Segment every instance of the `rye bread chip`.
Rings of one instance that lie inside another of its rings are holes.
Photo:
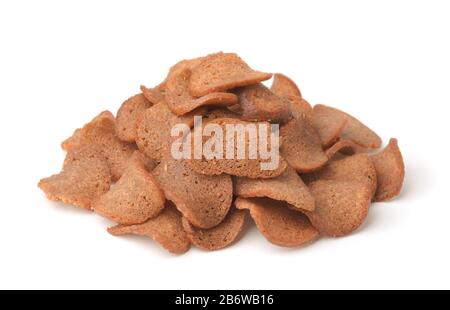
[[[314,171],[323,166],[328,160],[328,158],[322,148],[320,137],[310,123],[309,119],[305,117],[300,118],[294,118],[280,128],[280,137],[281,141],[280,154],[297,172],[302,173]]]
[[[184,228],[191,243],[192,244],[202,249],[212,251],[224,248],[230,245],[236,241],[243,229],[245,224],[246,213],[245,211],[232,208],[224,220],[218,226],[208,229],[199,229],[190,224],[188,220],[183,217],[182,222]]]
[[[329,159],[332,159],[337,153],[341,153],[347,155],[353,155],[357,153],[361,153],[365,151],[366,149],[360,147],[353,142],[349,140],[344,139],[340,139],[330,147],[324,151]]]
[[[171,143],[178,137],[171,137],[171,130],[174,125],[179,124],[185,124],[189,127],[194,126],[194,115],[202,115],[207,110],[195,110],[183,116],[178,116],[171,112],[166,103],[163,101],[144,111],[137,123],[137,136],[136,143],[139,149],[147,156],[158,161],[162,158],[163,154],[169,150]]]
[[[286,170],[279,176],[269,179],[254,179],[239,177],[235,177],[235,195],[246,198],[263,197],[267,197],[276,200],[284,201],[292,205],[295,209],[313,211],[315,206],[314,204],[314,200],[308,188],[294,169],[288,166]]]
[[[250,68],[237,54],[231,53],[216,53],[205,57],[201,62],[192,69],[192,73],[190,81],[190,92],[195,97],[200,97],[211,93],[224,91],[235,88],[256,84],[262,81],[270,79],[272,74],[256,71]]]
[[[147,109],[151,107],[152,103],[148,101],[144,95],[141,93],[131,97],[124,102],[120,108],[117,113],[116,122],[116,133],[119,139],[128,142],[135,142],[136,138],[136,123],[139,116]]]
[[[262,140],[262,136],[259,136],[258,125],[266,126],[267,136],[263,138],[268,140],[267,146],[269,150],[271,149],[270,138],[270,124],[266,123],[251,123],[232,118],[217,118],[206,123],[209,124],[214,124],[222,127],[223,137],[223,154],[222,159],[215,158],[206,158],[202,151],[202,158],[197,160],[193,154],[187,163],[191,169],[201,174],[210,175],[220,175],[224,173],[237,176],[253,178],[272,178],[277,176],[284,172],[287,166],[286,162],[280,155],[274,154],[278,159],[277,166],[270,170],[263,170],[261,164],[268,163],[270,159],[266,160],[261,157],[259,153],[255,154],[254,159],[250,157],[250,145],[251,141],[255,142],[255,136],[258,142]],[[238,158],[239,152],[238,148],[239,144],[239,134],[229,134],[230,137],[235,137],[229,139],[230,145],[234,146],[233,159],[226,159],[226,152],[228,148],[227,144],[227,125],[240,126],[245,126],[249,124],[253,126],[255,135],[251,135],[248,130],[243,131],[245,127],[235,127],[245,134],[242,135],[243,141],[242,145],[245,145],[245,153],[242,159]],[[204,137],[204,142],[207,142],[208,137]],[[191,147],[194,148],[194,142]],[[277,161],[274,157],[271,159]]]
[[[253,198],[247,199],[241,198],[237,198],[235,204],[238,209],[246,209],[250,210],[250,214],[259,230],[267,240],[276,245],[284,247],[295,247],[307,244],[318,238],[319,234],[317,230],[313,227],[308,219],[303,213],[293,210],[284,202],[262,198]]]
[[[347,121],[341,133],[341,138],[349,140],[364,148],[374,149],[379,148],[381,144],[381,140],[379,136],[373,131],[354,117],[340,110],[324,105],[315,105],[314,108],[316,110],[320,110],[322,114],[326,114],[329,121],[331,122],[332,119],[339,119],[343,117],[347,117]]]
[[[376,201],[386,201],[392,199],[400,193],[403,183],[405,173],[405,169],[402,155],[399,148],[397,139],[392,138],[387,146],[380,152],[371,157],[374,164],[377,175],[378,185],[374,199]]]
[[[85,150],[80,153],[80,159],[65,165],[60,173],[41,180],[38,185],[44,192],[49,200],[58,201],[90,210],[92,209],[92,203],[95,199],[108,191],[111,184],[111,172],[104,158],[97,154]]]
[[[310,184],[310,189],[315,199],[316,207],[313,212],[304,212],[308,217],[315,228],[319,230],[321,234],[334,237],[347,235],[354,231],[362,225],[367,217],[372,195],[371,189],[365,184],[359,182],[327,180],[320,180]]]
[[[208,229],[218,225],[224,219],[228,212],[232,203],[233,189],[232,178],[228,175],[209,176],[197,173],[188,167],[185,160],[174,160],[169,153],[155,169],[153,173],[167,199],[173,202],[187,220],[198,228]]]
[[[183,115],[193,110],[202,106],[229,106],[237,104],[238,100],[237,96],[235,94],[223,92],[216,92],[197,98],[193,97],[189,92],[189,84],[191,73],[190,69],[185,69],[177,74],[173,74],[168,77],[166,83],[165,99],[170,110],[177,115]]]
[[[239,98],[239,103],[242,111],[240,118],[247,121],[262,121],[285,122],[291,118],[291,110],[289,101],[276,95],[269,89],[260,83],[249,86],[237,90],[237,94]]]
[[[315,105],[313,109],[312,116],[312,124],[318,133],[321,139],[323,148],[327,148],[337,141],[341,135],[347,123],[348,118],[345,114],[341,113],[337,113],[329,108],[323,105]]]
[[[106,160],[111,172],[113,181],[118,180],[122,175],[128,160],[136,149],[134,145],[120,140],[116,134],[114,116],[108,111],[104,111],[87,124],[82,128],[75,131],[73,135],[62,143],[63,149],[67,150],[67,155],[65,160],[65,164],[78,159],[80,153],[76,150],[88,148],[97,153]]]
[[[164,94],[166,85],[164,81],[163,83],[153,88],[148,88],[143,85],[140,86],[140,91],[141,89],[142,94],[147,100],[149,102],[153,105],[158,103],[164,100]]]
[[[294,81],[285,75],[284,75],[280,73],[277,73],[273,75],[273,81],[271,87],[271,91],[277,95],[281,97],[287,98],[296,97],[301,98],[302,96],[300,90]]]
[[[366,186],[373,195],[377,187],[377,177],[375,167],[369,155],[365,154],[357,154],[345,158],[328,162],[326,165],[319,170],[312,173],[301,175],[306,184],[321,180],[326,180],[340,182],[340,181],[357,182]]]
[[[209,111],[208,112],[204,121],[206,122],[220,118],[234,118],[239,119],[239,114],[235,112],[230,109],[226,108],[217,108]]]
[[[101,196],[94,202],[93,207],[95,212],[117,223],[126,225],[142,223],[149,219],[157,216],[164,209],[165,198],[163,192],[159,188],[153,176],[147,171],[140,155],[137,150],[130,160],[124,173],[118,181],[108,192]]]
[[[183,228],[181,217],[181,214],[172,206],[169,203],[158,216],[140,224],[132,225],[119,225],[109,228],[108,227],[108,232],[115,236],[128,235],[130,234],[135,235],[145,236],[150,238],[162,245],[165,249],[174,254],[181,254],[187,252],[190,247],[190,243],[186,233]]]

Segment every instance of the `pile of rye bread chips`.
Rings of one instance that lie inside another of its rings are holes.
[[[235,54],[222,52],[180,62],[172,66],[164,82],[153,88],[141,87],[141,92],[127,99],[118,110],[116,117],[109,111],[102,112],[61,144],[67,153],[61,172],[40,181],[39,186],[50,200],[60,201],[93,211],[117,223],[107,231],[116,236],[128,234],[148,236],[173,253],[185,253],[191,245],[208,250],[217,250],[230,245],[239,239],[247,223],[254,222],[262,235],[273,244],[285,247],[296,247],[310,243],[322,236],[338,237],[350,234],[364,223],[372,201],[387,201],[399,194],[404,178],[404,164],[396,139],[391,139],[385,149],[379,150],[382,142],[378,135],[358,120],[347,113],[319,103],[313,107],[304,99],[295,83],[285,75],[266,73],[254,70]],[[170,151],[172,142],[171,129],[176,124],[185,124],[192,129],[194,125],[194,114],[203,116],[203,126],[212,123],[224,127],[228,124],[271,123],[279,124],[280,156],[276,169],[268,170],[261,169],[262,158],[226,159],[209,158],[174,159]],[[271,88],[260,83],[272,78]]]

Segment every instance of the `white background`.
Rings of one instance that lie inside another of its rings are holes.
[[[1,111],[0,214],[0,288],[106,289],[111,288],[178,289],[297,289],[342,288],[367,289],[450,288],[450,226],[448,136],[450,131],[448,109],[450,102],[450,25],[448,1],[246,1],[0,1],[0,107]],[[284,249],[271,245],[252,228],[237,245],[225,250],[209,253],[194,249],[182,256],[171,256],[149,239],[132,237],[119,238],[111,236],[105,230],[111,223],[94,214],[47,200],[37,186],[39,179],[59,171],[64,157],[59,145],[62,140],[102,110],[116,111],[124,99],[139,91],[139,84],[151,86],[161,81],[170,66],[180,59],[203,55],[220,50],[239,53],[254,69],[285,73],[298,83],[306,99],[313,103],[326,103],[352,113],[378,132],[385,142],[391,137],[397,137],[405,159],[407,173],[402,195],[392,202],[374,204],[364,227],[350,237],[323,240],[302,249]]]

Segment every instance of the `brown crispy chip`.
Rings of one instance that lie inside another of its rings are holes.
[[[271,179],[254,179],[237,177],[235,180],[235,195],[246,198],[261,197],[267,197],[276,200],[285,201],[297,209],[304,210],[313,211],[315,206],[314,204],[314,200],[307,186],[303,182],[294,169],[288,166],[285,172],[279,176]]]
[[[313,110],[310,104],[304,99],[302,98],[292,97],[290,98],[289,98],[291,114],[293,118],[306,118],[304,117],[311,119],[312,117],[312,112]]]
[[[266,163],[271,160],[264,160],[257,153],[255,159],[250,158],[249,149],[251,135],[245,130],[245,148],[246,152],[244,158],[242,159],[237,158],[238,150],[238,140],[239,138],[237,134],[234,135],[234,159],[226,159],[227,140],[226,137],[227,133],[226,125],[239,125],[244,126],[251,124],[255,126],[255,133],[259,142],[260,140],[257,123],[249,123],[238,119],[228,118],[217,118],[206,123],[209,124],[216,124],[222,127],[223,135],[223,150],[225,150],[222,159],[213,158],[211,159],[206,158],[204,153],[202,155],[202,159],[195,159],[193,155],[187,163],[191,169],[199,173],[207,175],[219,175],[224,173],[237,176],[242,176],[252,178],[270,178],[278,176],[285,170],[287,166],[286,162],[282,157],[278,155],[278,164],[276,168],[272,170],[261,170],[261,163]],[[266,123],[258,123],[267,127],[268,148],[270,149],[270,124]],[[192,147],[194,147],[194,143],[192,143]]]
[[[213,120],[220,118],[234,118],[239,119],[240,115],[235,112],[227,108],[218,108],[210,110],[207,114],[206,117],[205,122]]]
[[[294,81],[285,75],[284,75],[280,73],[277,73],[273,75],[273,81],[271,87],[271,91],[277,95],[281,97],[287,98],[296,97],[301,98],[302,96],[300,90]]]
[[[94,211],[103,216],[118,223],[128,225],[141,223],[158,215],[164,207],[165,198],[163,193],[157,185],[153,177],[146,169],[138,150],[130,160],[124,173],[115,185],[106,193],[98,198],[93,205]]]
[[[349,140],[344,139],[340,139],[330,147],[324,151],[329,159],[333,158],[338,152],[340,152],[347,155],[353,155],[367,149],[364,149],[357,145],[353,142]]]
[[[317,131],[320,137],[322,142],[322,146],[325,148],[329,147],[338,140],[345,127],[347,123],[348,117],[342,113],[338,113],[332,109],[326,106],[322,105],[315,105],[313,109],[312,118],[312,125]]]
[[[205,112],[202,110],[195,110],[183,116],[178,116],[171,112],[166,103],[162,101],[143,112],[137,123],[137,137],[136,142],[139,149],[146,155],[151,158],[159,161],[165,152],[170,149],[171,142],[176,138],[171,137],[171,129],[176,124],[185,124],[190,127],[192,127],[194,123],[194,115],[200,115]]]
[[[153,173],[164,193],[167,199],[171,200],[187,219],[191,223],[200,228],[208,229],[218,225],[224,219],[230,208],[232,201],[233,188],[231,176],[227,175],[209,176],[197,173],[189,168],[184,160],[175,160],[169,154],[163,160],[155,169]]]
[[[183,115],[199,107],[204,106],[218,105],[229,106],[237,104],[238,100],[237,96],[235,94],[222,92],[217,92],[206,95],[199,98],[195,98],[189,94],[189,84],[191,72],[188,68],[176,74],[172,74],[167,78],[165,96],[166,101],[172,112],[178,115]]]
[[[249,121],[262,121],[285,122],[291,118],[290,101],[276,95],[269,89],[261,83],[241,88],[237,92],[239,99],[239,103],[242,110],[241,119]]]
[[[233,53],[216,53],[205,57],[198,65],[193,68],[190,83],[190,91],[193,96],[200,97],[215,92],[225,91],[233,88],[251,85],[271,78],[272,74],[256,71],[250,68],[240,57]]]
[[[318,238],[319,234],[317,230],[313,227],[308,219],[303,213],[293,210],[284,202],[262,198],[250,198],[252,199],[237,198],[235,204],[238,209],[249,209],[252,217],[258,229],[268,241],[274,244],[285,247],[294,247],[304,245]]]
[[[403,183],[405,173],[405,169],[402,155],[398,146],[397,139],[392,138],[387,146],[380,152],[372,156],[372,160],[374,164],[377,173],[378,187],[375,194],[374,201],[386,201],[392,199],[400,193]]]
[[[161,244],[166,249],[170,252],[176,254],[182,254],[189,250],[190,246],[189,240],[183,228],[180,214],[172,205],[167,205],[164,209],[158,216],[140,224],[125,226],[127,225],[119,225],[109,228],[108,227],[108,232],[116,236],[131,234],[145,236],[150,238]]]
[[[79,151],[80,156],[78,160],[74,161],[64,166],[63,170],[58,174],[52,176],[41,180],[38,185],[44,192],[49,200],[60,201],[90,210],[92,201],[109,190],[111,182],[111,172],[104,158],[87,150]]]
[[[310,123],[309,119],[305,117],[300,118],[295,118],[280,128],[280,136],[281,140],[280,155],[298,172],[310,172],[316,170],[322,166],[327,162],[328,158],[322,149],[320,138],[319,136]]]
[[[303,180],[308,184],[319,180],[342,181],[351,181],[360,183],[367,186],[371,193],[374,193],[377,187],[377,183],[376,170],[368,154],[357,154],[352,156],[337,160],[328,162],[326,165],[319,170],[312,173],[302,175]]]
[[[75,131],[73,135],[62,143],[62,148],[68,151],[65,163],[66,164],[77,159],[79,154],[76,150],[81,149],[88,148],[104,157],[111,171],[113,181],[117,180],[122,175],[128,160],[135,150],[135,146],[120,140],[116,135],[115,126],[115,120],[113,115],[108,111],[104,111],[87,124],[82,128]]]
[[[321,234],[335,237],[347,235],[357,229],[366,219],[370,205],[372,194],[371,189],[365,184],[359,182],[328,180],[320,180],[310,184],[310,188],[316,203],[316,209],[312,212],[305,212],[308,217],[315,228],[319,230]]]
[[[152,105],[159,103],[159,102],[164,100],[164,95],[163,88],[165,91],[165,81],[164,83],[159,85],[154,88],[148,88],[142,85],[140,87],[142,94],[151,104]]]
[[[199,229],[190,224],[186,218],[182,218],[183,226],[191,243],[196,246],[203,249],[212,251],[224,248],[232,244],[238,237],[242,231],[245,223],[246,212],[232,208],[227,216],[218,226],[208,229]]]
[[[137,118],[147,109],[152,105],[146,98],[142,93],[133,96],[128,99],[124,102],[120,108],[117,113],[116,124],[116,131],[118,138],[124,141],[129,142],[135,142],[136,136],[136,126]]]
[[[344,112],[334,108],[328,106],[322,105],[315,105],[313,109],[320,109],[322,114],[326,114],[328,119],[330,120],[334,118],[336,119],[346,117],[347,121],[341,133],[341,137],[344,139],[350,140],[362,147],[367,148],[379,148],[381,144],[381,140],[379,136],[373,131],[355,118],[348,114]]]

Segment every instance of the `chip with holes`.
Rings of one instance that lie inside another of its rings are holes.
[[[189,222],[199,228],[208,229],[218,225],[226,216],[231,206],[233,193],[233,186],[231,177],[225,174],[221,175],[209,176],[197,173],[188,167],[185,160],[175,160],[169,155],[164,157],[161,163],[154,169],[153,174],[168,200],[172,201],[178,209]]]
[[[164,207],[165,199],[163,192],[159,188],[155,181],[153,176],[147,171],[138,150],[131,158],[123,175],[113,187],[108,192],[101,196],[94,202],[93,207],[95,212],[115,222],[128,225],[141,223],[158,215]]]
[[[190,224],[186,218],[182,218],[183,226],[191,243],[192,244],[202,249],[210,251],[222,249],[230,245],[235,242],[244,228],[246,212],[242,210],[239,210],[232,208],[225,219],[217,226],[209,229],[200,229]]]
[[[162,245],[165,249],[174,254],[182,254],[189,250],[190,246],[190,243],[186,233],[183,228],[181,217],[181,214],[172,206],[169,203],[158,216],[140,224],[130,225],[119,225],[109,228],[108,227],[108,232],[115,236],[128,235],[136,235],[145,236],[150,238]]]
[[[300,210],[304,210],[313,211],[315,206],[314,204],[314,200],[308,188],[294,169],[288,166],[286,170],[279,176],[269,179],[253,179],[241,177],[235,177],[235,195],[246,198],[263,197],[267,197],[276,200],[284,201],[288,203],[293,207]]]
[[[193,110],[202,106],[229,106],[237,104],[238,100],[237,96],[235,94],[223,92],[214,92],[198,98],[191,96],[189,89],[189,84],[191,72],[188,68],[178,73],[170,75],[167,79],[166,84],[165,99],[170,110],[177,115],[183,115]]]
[[[390,139],[389,144],[380,152],[371,157],[374,164],[377,175],[378,185],[374,199],[376,201],[386,201],[392,199],[400,193],[403,183],[405,173],[405,169],[402,155],[399,148],[397,139]]]
[[[237,198],[235,204],[238,209],[248,209],[258,229],[268,241],[279,246],[288,247],[295,247],[307,244],[313,241],[319,237],[318,231],[313,227],[308,219],[303,213],[293,210],[284,202],[262,198],[252,198],[248,199],[242,198]]]
[[[235,88],[255,84],[271,78],[272,74],[256,71],[252,69],[237,55],[233,53],[215,53],[207,56],[197,65],[192,69],[192,73],[190,81],[190,91],[193,96],[200,97],[211,93],[224,91]]]
[[[314,211],[305,213],[308,217],[315,228],[319,230],[321,234],[335,237],[347,235],[359,228],[364,222],[367,216],[372,196],[372,191],[367,185],[359,182],[348,181],[320,180],[310,184],[310,189],[315,199],[316,207]]]

